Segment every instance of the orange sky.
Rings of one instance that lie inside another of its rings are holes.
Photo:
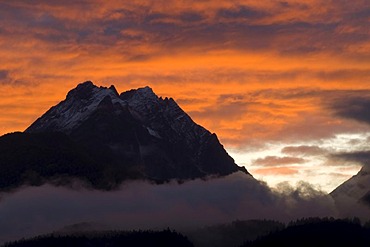
[[[355,173],[364,162],[346,152],[367,152],[367,136],[370,132],[370,75],[370,2],[366,0],[347,1],[343,0],[231,1],[186,0],[174,1],[109,1],[65,0],[60,2],[16,0],[12,1],[0,0],[0,134],[24,129],[54,104],[64,99],[67,92],[81,82],[91,80],[98,85],[115,84],[118,90],[122,91],[147,85],[151,86],[158,95],[173,97],[186,112],[197,122],[218,135],[222,142],[239,164],[243,164],[257,177],[275,184],[280,181],[310,180],[310,176],[322,179],[312,182],[328,190]],[[319,147],[324,151],[319,155],[281,152],[286,147],[302,147]],[[303,155],[306,162],[283,164],[282,160],[302,159]],[[258,162],[271,156],[269,164]]]

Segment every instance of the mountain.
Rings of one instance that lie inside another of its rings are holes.
[[[339,186],[333,191],[330,193],[335,200],[338,205],[342,206],[341,204],[345,203],[348,204],[343,206],[350,206],[350,204],[359,204],[368,206],[370,210],[370,166],[364,166],[357,174]]]
[[[147,87],[132,90],[119,94],[114,86],[108,87],[97,87],[92,82],[88,81],[80,84],[68,93],[65,100],[52,107],[26,129],[24,133],[16,133],[4,135],[0,139],[0,172],[5,171],[9,176],[0,186],[5,188],[15,184],[21,184],[26,181],[30,183],[38,184],[51,178],[58,183],[65,183],[59,178],[79,178],[99,188],[113,188],[126,179],[144,179],[160,182],[172,179],[183,180],[216,176],[223,176],[239,171],[249,174],[244,167],[237,166],[234,161],[227,153],[216,136],[194,122],[177,104],[172,98],[163,98],[156,95],[151,88]]]

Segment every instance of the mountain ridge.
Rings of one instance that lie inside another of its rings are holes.
[[[4,159],[15,167],[22,167],[28,171],[17,172],[18,176],[24,176],[23,172],[40,175],[40,170],[34,162],[35,158],[27,152],[37,146],[36,151],[42,160],[42,150],[48,149],[51,154],[60,152],[48,146],[48,141],[36,135],[57,135],[52,133],[62,133],[67,141],[63,145],[77,146],[80,151],[76,154],[66,147],[61,148],[67,150],[65,160],[69,159],[76,163],[80,162],[84,164],[89,160],[93,161],[96,171],[89,171],[97,174],[87,179],[91,183],[96,183],[101,187],[113,187],[128,179],[142,179],[160,182],[175,179],[181,181],[212,176],[225,176],[235,172],[241,171],[251,176],[245,168],[237,166],[219,141],[216,134],[210,132],[193,121],[172,98],[167,98],[158,97],[149,86],[119,93],[113,85],[108,88],[95,86],[91,81],[86,81],[68,92],[66,98],[51,108],[28,127],[23,134],[18,134],[17,141],[29,143],[24,149],[26,160],[11,155],[18,155],[16,150],[7,150],[10,154]],[[50,167],[50,162],[54,163],[51,174],[58,177],[58,171],[62,170],[67,176],[74,172],[57,168],[68,164],[62,158],[55,160],[50,157],[40,162],[40,166]],[[30,159],[35,168],[26,168]],[[40,140],[40,143],[28,141],[27,138]]]

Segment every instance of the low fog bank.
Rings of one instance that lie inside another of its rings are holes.
[[[203,180],[199,179],[180,184],[175,182],[161,185],[154,185],[144,182],[132,182],[125,184],[117,191],[102,191],[90,190],[82,188],[76,189],[46,185],[39,187],[26,187],[13,193],[1,193],[0,208],[0,243],[7,241],[49,232],[61,229],[65,226],[81,222],[93,222],[104,228],[128,230],[135,229],[161,229],[169,227],[173,229],[188,229],[208,225],[226,223],[235,220],[262,219],[272,219],[285,222],[302,217],[311,217],[338,216],[332,197],[314,189],[308,183],[302,183],[295,189],[286,185],[282,184],[278,191],[272,191],[265,184],[258,182],[244,173],[236,173],[226,177]]]

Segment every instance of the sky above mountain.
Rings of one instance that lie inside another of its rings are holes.
[[[24,129],[53,105],[65,98],[65,94],[78,83],[89,80],[98,85],[108,86],[114,84],[120,92],[133,88],[150,85],[158,96],[171,97],[198,123],[217,134],[223,144],[239,165],[245,165],[254,176],[272,185],[285,181],[293,184],[304,179],[328,192],[356,173],[370,159],[370,2],[366,0],[308,0],[220,1],[196,0],[168,1],[156,0],[108,1],[86,0],[42,1],[0,0],[0,134]]]

